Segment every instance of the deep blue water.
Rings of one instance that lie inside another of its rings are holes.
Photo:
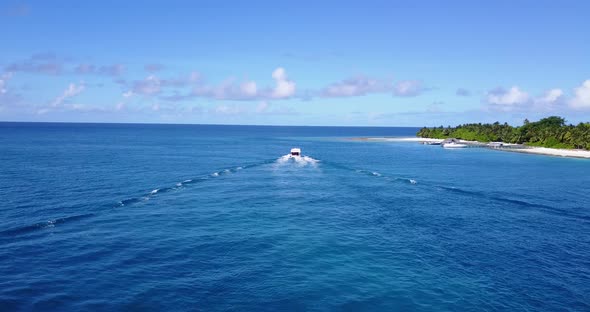
[[[281,311],[285,310],[416,311],[531,311],[590,311],[590,161],[476,149],[451,150],[405,142],[364,142],[345,139],[360,136],[413,136],[417,128],[348,128],[165,125],[30,124],[0,123],[0,311],[39,310],[120,310]],[[277,160],[295,145],[314,160],[296,163]]]

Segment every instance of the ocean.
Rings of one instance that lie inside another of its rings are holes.
[[[513,153],[474,148],[451,150],[409,142],[369,142],[349,139],[368,136],[414,137],[418,128],[303,127],[177,125],[27,123],[0,123],[0,311],[483,311],[590,311],[590,160]],[[300,147],[306,158],[292,162],[282,157],[293,147]]]

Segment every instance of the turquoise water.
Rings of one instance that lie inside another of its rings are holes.
[[[38,310],[121,310],[280,311],[284,310],[419,311],[523,311],[590,310],[590,161],[476,149],[451,150],[405,142],[364,142],[345,139],[360,136],[413,136],[417,128],[354,128],[68,124],[0,124],[0,311]],[[301,147],[308,160],[297,162],[280,160],[293,147]]]

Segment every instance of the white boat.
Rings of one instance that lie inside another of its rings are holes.
[[[466,146],[468,145],[454,142],[448,142],[450,143],[446,143],[442,144],[442,147],[445,148],[463,148],[468,147]]]
[[[301,157],[301,149],[299,148],[292,148],[290,152],[290,157]]]

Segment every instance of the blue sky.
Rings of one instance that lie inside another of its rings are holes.
[[[571,122],[590,121],[590,18],[590,1],[358,1],[128,1],[5,1],[0,1],[0,121],[130,122],[237,124],[403,126],[416,126],[499,121],[520,124],[524,118],[535,119],[551,115],[561,115]]]

